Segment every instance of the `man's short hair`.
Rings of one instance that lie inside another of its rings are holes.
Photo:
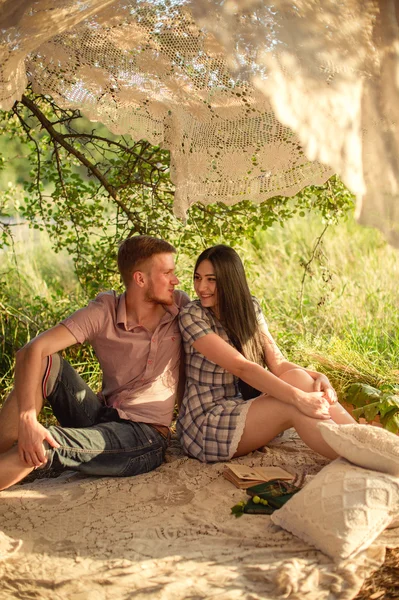
[[[132,274],[140,268],[144,262],[156,254],[169,253],[175,253],[176,249],[169,243],[161,239],[144,235],[138,235],[124,240],[119,246],[118,255],[118,268],[125,286],[128,284],[131,279]]]

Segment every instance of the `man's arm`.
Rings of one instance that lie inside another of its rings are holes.
[[[57,447],[57,444],[50,434],[37,420],[37,396],[41,391],[44,358],[77,343],[76,337],[64,326],[60,324],[38,336],[17,352],[16,358],[15,379],[14,389],[19,411],[18,440],[19,456],[26,465],[32,467],[40,466],[46,462],[46,458],[43,445],[44,439],[53,447]]]

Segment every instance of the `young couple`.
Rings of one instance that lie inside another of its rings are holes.
[[[336,394],[325,376],[290,363],[282,355],[269,332],[258,302],[251,296],[240,258],[232,248],[222,245],[209,248],[200,255],[194,268],[194,287],[199,299],[191,303],[186,293],[174,289],[179,282],[175,274],[174,247],[165,241],[147,236],[135,236],[124,241],[118,251],[118,266],[126,291],[118,297],[114,292],[101,293],[95,299],[53,328],[41,334],[17,352],[14,389],[5,402],[0,413],[0,490],[19,482],[35,468],[49,469],[53,464],[90,475],[107,476],[132,476],[150,471],[162,464],[169,439],[169,429],[180,384],[184,381],[180,358],[182,339],[185,352],[186,383],[178,421],[178,433],[186,453],[204,462],[221,461],[248,453],[266,444],[285,429],[293,427],[312,449],[330,458],[337,456],[322,439],[317,427],[318,421],[331,419],[338,423],[351,423],[354,419],[336,402]],[[102,392],[96,395],[58,352],[74,344],[89,341],[94,349],[103,373]],[[45,429],[36,419],[46,399],[60,424]]]

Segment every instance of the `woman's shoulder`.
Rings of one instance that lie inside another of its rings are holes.
[[[192,343],[203,336],[214,331],[214,326],[210,311],[202,306],[199,300],[188,303],[179,313],[179,326],[183,336],[183,340],[186,342]]]
[[[191,323],[205,322],[209,327],[213,321],[210,311],[202,306],[199,300],[195,300],[188,303],[185,307],[180,310],[179,316],[179,320],[181,324],[187,325]]]
[[[253,304],[256,312],[262,312],[262,310],[261,305],[259,301],[255,296],[251,296],[252,298]]]
[[[193,300],[186,304],[180,311],[180,316],[185,314],[202,315],[205,313],[205,312],[199,300]]]

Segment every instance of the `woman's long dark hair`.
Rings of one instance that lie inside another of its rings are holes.
[[[218,303],[217,308],[220,322],[225,328],[231,341],[246,358],[263,366],[265,365],[262,337],[258,324],[253,301],[248,285],[242,261],[234,249],[225,245],[217,245],[207,249],[201,253],[196,262],[194,270],[194,275],[200,263],[207,259],[211,262],[215,271]]]

